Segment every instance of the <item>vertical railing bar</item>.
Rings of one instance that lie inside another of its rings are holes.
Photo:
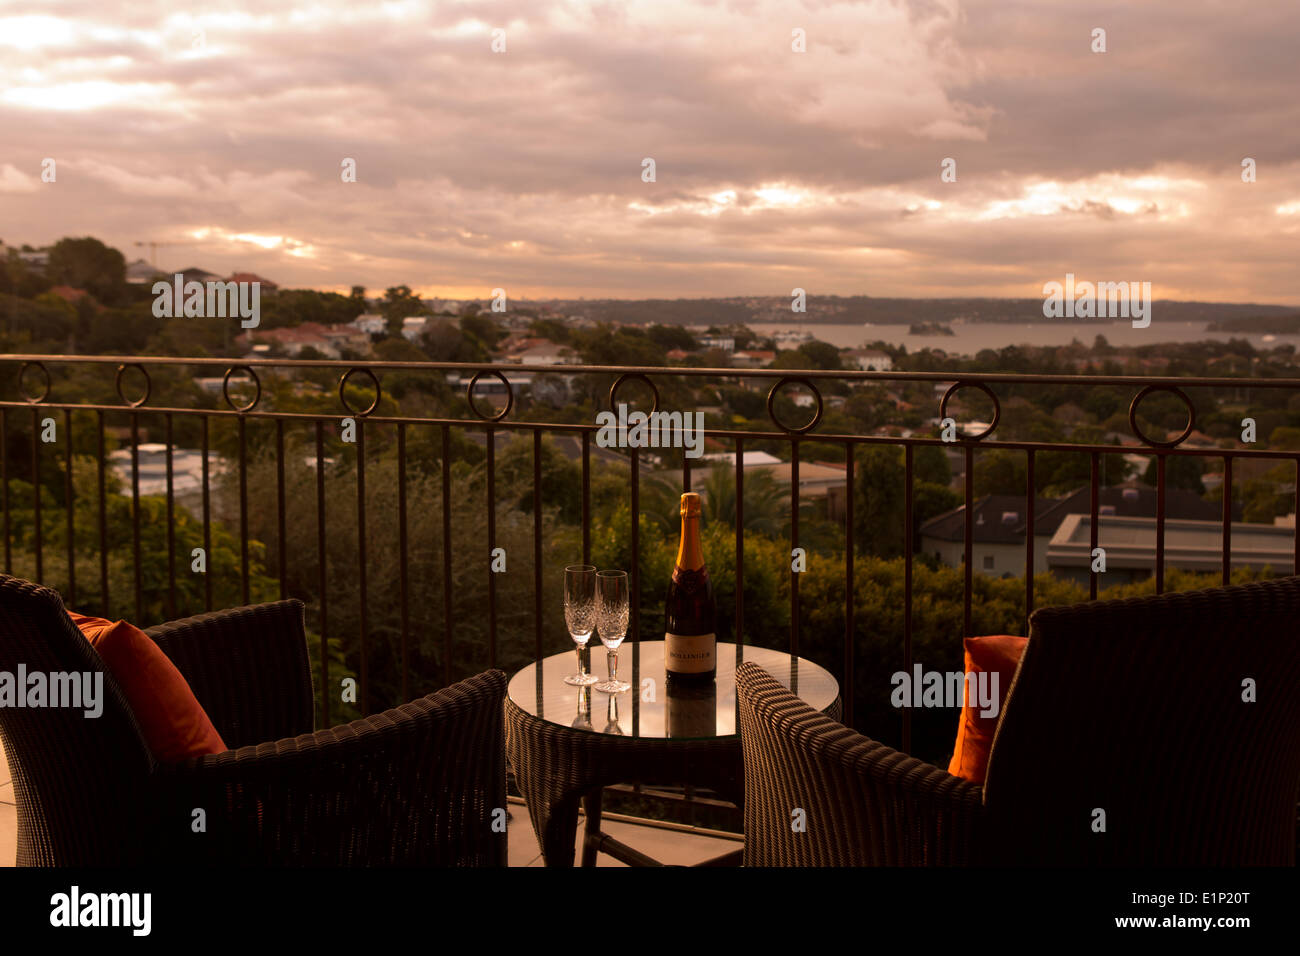
[[[101,615],[111,619],[109,589],[108,566],[107,517],[105,458],[106,460],[105,439],[105,424],[103,410],[98,410],[97,415],[98,460],[97,465],[98,493],[99,544],[101,600]]]
[[[965,446],[965,474],[964,479],[965,497],[964,520],[964,556],[963,637],[972,635],[973,556],[973,463],[974,451],[973,444],[967,442]]]
[[[136,620],[143,620],[140,517],[139,474],[139,448],[138,413],[133,411],[131,415],[132,465],[132,513],[134,568],[134,581]]]
[[[912,614],[913,592],[913,574],[911,554],[912,530],[912,503],[914,472],[914,446],[908,443],[904,446],[905,516],[904,609],[904,673],[911,675],[913,655],[913,627]],[[902,712],[902,730],[903,752],[911,753],[912,716],[910,707],[903,707]]]
[[[1097,452],[1092,452],[1090,458],[1090,533],[1089,560],[1090,600],[1096,600],[1098,592],[1098,573],[1095,569],[1095,556],[1099,543],[1099,456]]]
[[[1162,594],[1164,589],[1165,530],[1166,514],[1166,464],[1167,460],[1165,454],[1159,454],[1157,458],[1157,511],[1156,534],[1156,594]]]
[[[406,451],[406,423],[397,423],[398,538],[399,556],[399,596],[401,627],[400,645],[401,667],[401,694],[403,702],[411,700],[409,684],[409,638],[408,553]]]
[[[246,605],[251,604],[248,532],[246,419],[241,413],[238,419],[239,467],[239,510],[240,532],[241,574],[241,589],[242,603]]]
[[[541,476],[542,430],[535,430],[533,434],[533,495],[534,541],[533,553],[534,565],[534,600],[535,660],[541,661],[543,656],[543,619],[542,570],[542,517]]]
[[[855,638],[855,594],[854,559],[855,555],[853,489],[855,466],[855,445],[851,442],[845,442],[846,473],[845,478],[846,499],[845,510],[845,627],[843,721],[848,727],[853,725]],[[908,532],[909,542],[911,536],[909,527]],[[907,563],[911,564],[909,555]]]
[[[1293,566],[1293,574],[1300,573],[1300,457],[1296,457],[1296,479],[1293,504],[1293,511],[1296,515],[1296,533],[1294,541]]]
[[[66,543],[68,570],[68,594],[67,599],[69,606],[76,606],[75,541],[75,494],[73,478],[74,457],[73,450],[72,409],[65,409],[64,416],[66,450],[65,455],[66,468],[65,477]]]
[[[43,538],[41,498],[41,486],[39,466],[40,422],[38,407],[32,407],[32,430],[31,463],[33,490],[35,579],[36,583],[43,583]]]
[[[1027,450],[1026,469],[1026,497],[1027,503],[1025,584],[1026,594],[1026,627],[1025,634],[1028,635],[1028,619],[1034,610],[1035,523],[1036,501],[1035,452],[1032,448]]]
[[[736,497],[735,506],[735,624],[736,666],[743,662],[743,648],[745,643],[744,626],[744,496],[743,439],[737,438],[735,442],[736,455],[735,470]]]
[[[366,492],[365,473],[365,420],[357,418],[356,423],[356,476],[358,564],[358,587],[360,678],[361,689],[360,700],[363,713],[370,714],[369,700],[370,688],[368,677],[368,611],[367,560]]]
[[[4,548],[5,574],[12,574],[12,557],[8,471],[7,410],[0,408],[0,485],[2,485],[4,536]]]
[[[202,501],[205,566],[204,578],[205,608],[209,613],[213,610],[212,575],[214,570],[211,546],[210,470],[210,440],[208,416],[203,416],[201,437],[202,447]]]
[[[287,526],[284,451],[284,419],[276,419],[277,499],[279,600],[288,598],[287,576],[286,531]]]
[[[442,561],[444,628],[443,643],[443,686],[451,684],[452,627],[451,528],[451,480],[450,457],[450,427],[443,424],[440,428],[442,451],[441,463],[442,535],[443,554]]]
[[[486,429],[486,467],[487,471],[486,494],[488,541],[488,582],[489,668],[496,668],[497,634],[496,583],[496,573],[492,568],[496,542],[495,475],[495,429],[489,425]]]
[[[591,436],[589,431],[582,431],[582,562],[589,566],[591,562],[590,535],[590,446]]]
[[[321,693],[322,723],[325,728],[330,727],[329,703],[330,699],[328,652],[328,562],[326,543],[326,523],[324,433],[323,421],[317,420],[315,424],[317,523],[319,624],[320,629]]]
[[[793,565],[793,553],[799,546],[799,480],[800,446],[798,439],[793,437],[791,444],[791,540],[792,563],[790,574],[790,644],[791,666],[794,667],[794,661],[799,655],[799,572],[795,571]]]
[[[1225,587],[1231,583],[1231,531],[1232,509],[1232,469],[1233,457],[1229,455],[1224,455],[1224,472],[1222,490],[1223,494],[1222,507],[1222,583]]]
[[[685,453],[684,447],[683,458],[683,492],[691,492],[691,482],[692,472],[690,459]],[[683,441],[683,447],[686,445]]]
[[[631,451],[631,549],[629,631],[626,640],[631,641],[633,662],[632,695],[633,737],[639,735],[640,639],[639,617],[640,607],[640,545],[639,522],[640,511],[639,490],[640,465],[639,458],[639,448],[633,447]]]
[[[174,513],[174,423],[172,413],[166,413],[165,418],[167,517],[168,585],[168,618],[173,621],[178,617],[176,603]]]

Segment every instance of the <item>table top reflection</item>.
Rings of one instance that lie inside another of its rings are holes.
[[[509,680],[508,697],[519,709],[548,722],[586,732],[629,737],[699,739],[737,735],[735,675],[737,644],[717,643],[717,680],[702,687],[675,685],[669,692],[664,663],[664,641],[645,641],[623,645],[618,654],[619,677],[633,685],[626,693],[612,695],[564,683],[564,678],[577,672],[577,656],[570,650],[527,665]],[[838,681],[827,671],[813,662],[778,651],[744,645],[743,660],[757,664],[817,711],[826,711],[839,697]],[[606,675],[606,652],[600,645],[587,648],[588,669],[603,680]]]

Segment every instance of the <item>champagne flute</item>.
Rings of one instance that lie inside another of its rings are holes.
[[[582,654],[594,630],[596,613],[596,567],[588,565],[575,565],[564,568],[564,606],[567,629],[576,646],[578,661],[578,673],[563,678],[566,684],[584,687],[596,683],[600,678],[587,672]]]
[[[595,685],[594,689],[603,693],[614,694],[626,692],[631,685],[617,678],[617,651],[626,635],[629,617],[628,577],[625,571],[606,570],[596,573],[597,586],[596,621],[599,638],[608,651],[609,679]]]

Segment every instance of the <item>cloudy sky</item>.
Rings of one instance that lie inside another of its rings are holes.
[[[156,240],[159,266],[254,271],[286,285],[378,290],[404,281],[425,294],[479,298],[502,286],[514,297],[787,295],[797,285],[812,294],[1039,296],[1048,279],[1151,281],[1156,297],[1300,304],[1300,11],[1293,2],[1000,0],[598,2],[565,0],[229,3],[138,0],[0,1],[0,239],[42,245],[66,235],[97,235],[134,259],[151,253],[134,242]],[[1245,157],[1257,162],[1257,182],[1241,181]],[[955,159],[956,182],[940,181],[944,159]],[[342,182],[343,160],[356,160],[356,182]],[[55,159],[56,182],[41,181],[44,159]],[[1106,53],[1093,52],[1095,28],[1105,29]],[[654,159],[655,182],[643,182],[644,159]],[[504,30],[504,52],[493,52],[493,29]]]

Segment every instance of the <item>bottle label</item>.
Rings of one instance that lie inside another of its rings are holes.
[[[716,635],[712,633],[697,635],[679,635],[665,633],[665,664],[668,671],[687,674],[707,673],[716,669]]]

